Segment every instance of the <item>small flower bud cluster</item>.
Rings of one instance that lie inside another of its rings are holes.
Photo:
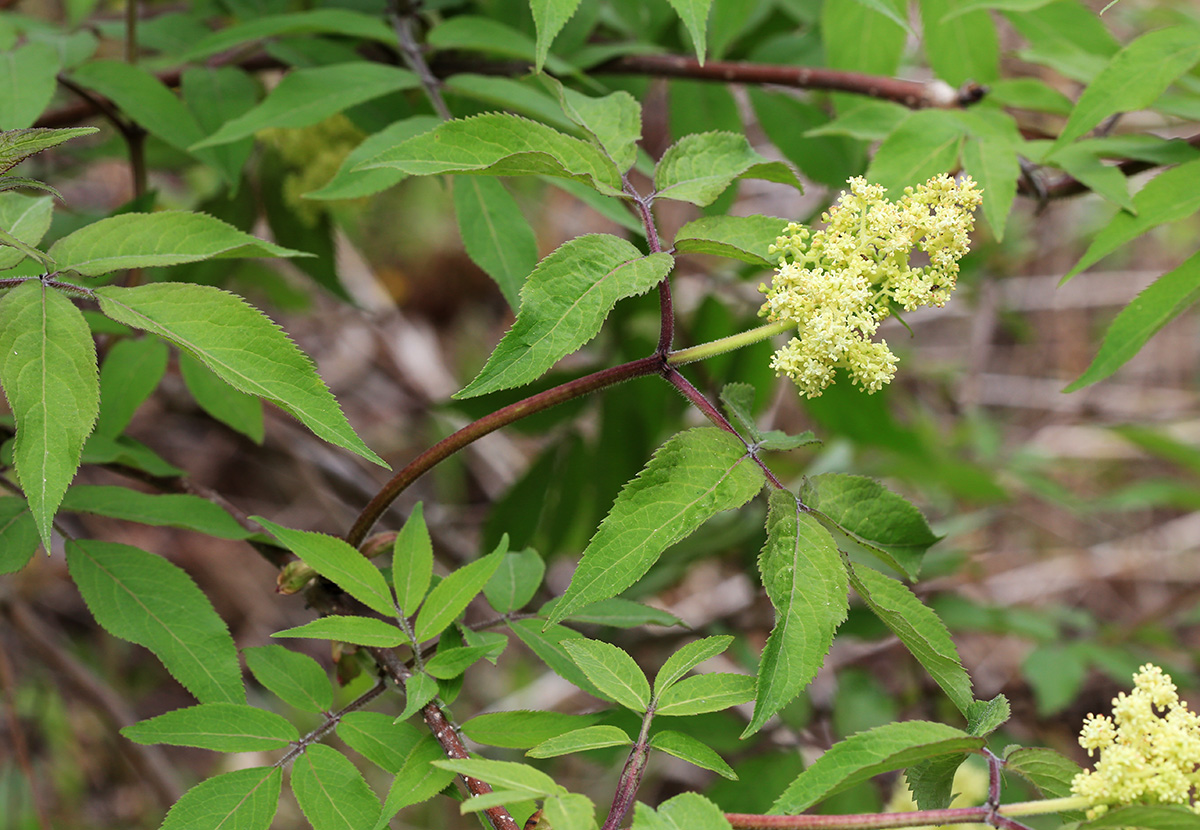
[[[1099,750],[1100,758],[1093,770],[1080,773],[1072,781],[1072,792],[1094,801],[1088,817],[1100,816],[1110,805],[1141,804],[1185,804],[1200,814],[1200,804],[1194,801],[1200,782],[1200,717],[1180,701],[1171,678],[1156,666],[1146,663],[1134,676],[1134,688],[1130,694],[1121,693],[1114,699],[1112,716],[1090,714],[1084,721],[1079,742],[1091,754]]]
[[[890,315],[894,306],[907,311],[926,305],[943,306],[955,286],[960,258],[968,251],[974,211],[983,197],[969,176],[958,182],[944,174],[906,191],[897,203],[886,200],[886,189],[858,177],[849,180],[850,189],[821,218],[827,227],[814,232],[791,222],[769,251],[780,256],[780,264],[770,288],[759,286],[768,299],[759,313],[772,321],[785,320],[797,323],[799,333],[775,354],[771,364],[778,374],[788,374],[807,397],[818,397],[833,380],[837,368],[847,368],[854,383],[871,392],[877,391],[895,375],[896,358],[884,341],[871,341],[881,321]],[[929,265],[909,265],[915,249],[926,254]]]

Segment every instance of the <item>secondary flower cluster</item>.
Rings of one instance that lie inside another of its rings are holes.
[[[759,286],[768,299],[759,313],[772,321],[786,320],[796,323],[799,333],[776,353],[771,364],[778,374],[787,374],[807,397],[817,397],[832,382],[837,368],[847,368],[854,383],[874,393],[895,375],[896,358],[884,341],[871,341],[881,321],[897,307],[907,311],[926,305],[943,306],[955,286],[960,258],[968,251],[974,211],[982,197],[970,176],[959,181],[942,174],[915,188],[906,188],[898,203],[887,200],[885,188],[858,177],[849,180],[850,189],[821,218],[826,228],[813,232],[797,223],[790,223],[769,251],[780,256],[780,264],[770,288]],[[915,249],[927,255],[928,265],[914,266],[909,263]]]
[[[1089,818],[1102,814],[1110,804],[1155,803],[1187,804],[1200,813],[1200,804],[1193,801],[1195,787],[1200,787],[1200,717],[1179,700],[1174,683],[1159,667],[1147,663],[1134,676],[1134,688],[1130,694],[1121,693],[1114,699],[1112,716],[1090,714],[1084,722],[1079,742],[1091,754],[1099,749],[1100,759],[1093,770],[1080,773],[1073,779],[1072,792],[1090,798],[1095,805],[1089,812]]]

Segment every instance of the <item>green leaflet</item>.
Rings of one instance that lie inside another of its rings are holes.
[[[253,76],[234,66],[205,66],[189,68],[182,73],[180,88],[184,101],[200,127],[202,135],[214,132],[226,122],[243,115],[255,106],[260,86]],[[248,137],[242,140],[207,149],[199,154],[219,172],[230,189],[231,196],[236,192],[241,180],[241,171],[254,149],[254,140]]]
[[[699,767],[716,772],[723,777],[732,780],[737,780],[738,777],[731,767],[712,749],[708,745],[689,735],[671,730],[664,730],[653,735],[650,741],[650,747],[679,758]]]
[[[404,685],[405,705],[400,715],[394,719],[397,724],[406,720],[431,701],[439,693],[439,686],[437,680],[429,675],[419,671],[410,676]]]
[[[394,775],[401,769],[407,756],[423,737],[422,731],[411,724],[395,722],[392,716],[379,712],[356,711],[345,714],[337,725],[338,736],[353,749],[386,771]]]
[[[904,644],[939,685],[959,710],[966,715],[974,702],[970,677],[963,668],[956,648],[944,624],[934,611],[926,606],[902,583],[865,566],[848,565],[850,580],[855,590],[871,609]]]
[[[381,465],[387,466],[354,432],[331,393],[316,372],[310,359],[268,318],[238,296],[210,286],[173,283],[156,283],[130,288],[106,286],[96,290],[102,312],[117,321],[154,333],[188,352],[234,388],[268,400],[298,418],[319,437]]]
[[[259,516],[251,516],[253,520],[258,522],[287,547],[320,574],[335,583],[340,589],[382,615],[391,618],[395,612],[393,597],[382,574],[377,567],[357,550],[339,538],[319,533],[286,528]]]
[[[1198,826],[1196,814],[1185,805],[1173,804],[1163,804],[1149,805],[1134,804],[1114,808],[1098,818],[1083,822],[1078,826],[1083,830],[1109,830],[1109,828],[1141,828],[1145,830],[1190,830]]]
[[[510,114],[490,113],[443,123],[431,131],[411,138],[383,152],[361,165],[359,169],[391,167],[413,175],[434,175],[444,173],[481,174],[509,176],[524,175],[543,175],[567,178],[590,186],[607,195],[620,195],[622,191],[620,174],[613,162],[587,142],[561,133],[548,126]]]
[[[454,397],[465,398],[522,385],[535,380],[560,359],[576,350],[595,336],[612,308],[620,299],[644,293],[663,281],[673,265],[673,258],[662,253],[645,256],[630,243],[618,237],[604,234],[590,234],[567,241],[538,264],[521,291],[521,307],[513,326],[500,342],[477,377]]]
[[[330,710],[333,704],[333,692],[327,672],[313,658],[278,645],[271,645],[245,649],[243,653],[248,668],[258,681],[287,704],[303,711],[322,712]]]
[[[783,162],[770,161],[755,152],[744,135],[730,132],[707,132],[685,136],[666,150],[655,169],[654,183],[656,197],[685,201],[700,206],[707,206],[717,199],[733,181],[739,178],[757,178],[792,186],[802,192],[803,188],[794,171]]]
[[[1168,86],[1200,60],[1200,29],[1192,25],[1181,25],[1153,31],[1136,39],[1118,52],[1085,89],[1053,146],[1052,153],[1082,136],[1105,118],[1115,113],[1142,109],[1151,105]]]
[[[458,569],[443,579],[431,590],[416,619],[414,629],[417,644],[437,636],[459,616],[479,593],[498,567],[506,550],[497,551]]]
[[[734,640],[730,634],[701,638],[689,643],[676,650],[663,664],[655,677],[653,689],[656,698],[660,696],[670,687],[694,667],[725,651]]]
[[[509,627],[529,649],[556,674],[585,691],[598,697],[604,697],[590,680],[569,657],[564,644],[584,637],[579,632],[561,625],[549,625],[544,631],[542,621],[535,619],[509,621]]]
[[[624,731],[616,726],[604,725],[597,725],[574,730],[546,740],[529,749],[526,753],[529,757],[538,758],[556,757],[567,754],[595,749],[628,745],[634,743]]]
[[[579,4],[579,0],[530,0],[530,5],[537,33],[535,67],[535,72],[541,72],[552,42],[554,38],[574,13]]]
[[[967,139],[962,148],[962,160],[965,171],[976,180],[983,192],[983,213],[997,241],[1003,240],[1008,216],[1017,191],[1017,181],[1020,176],[1019,160],[1015,149],[1009,142],[989,137]]]
[[[939,78],[956,87],[966,82],[989,83],[999,77],[999,45],[995,25],[987,11],[961,11],[962,0],[920,0],[920,10],[923,23],[924,53],[931,67]]]
[[[1132,212],[1136,209],[1129,195],[1127,178],[1118,168],[1104,163],[1093,147],[1088,147],[1093,142],[1080,142],[1061,148],[1046,160],[1058,166],[1099,195],[1119,206],[1124,210]]]
[[[440,647],[435,655],[427,661],[425,669],[428,674],[436,679],[449,680],[459,677],[472,665],[479,660],[489,656],[496,650],[491,643],[472,646],[450,648]]]
[[[95,428],[96,434],[115,438],[125,430],[137,409],[154,391],[166,371],[168,359],[168,349],[162,341],[154,336],[135,339],[127,338],[119,340],[110,347],[100,369],[101,410]]]
[[[432,578],[433,555],[432,542],[424,521],[422,503],[418,501],[397,536],[393,546],[392,578],[398,605],[405,616],[413,616],[425,596]]]
[[[39,538],[34,520],[24,499],[6,496],[1,496],[0,501],[0,574],[15,573],[23,568],[37,551]]]
[[[264,428],[262,402],[256,397],[236,390],[220,379],[202,363],[185,352],[180,352],[177,357],[180,373],[189,392],[198,405],[209,415],[260,445],[264,438]]]
[[[33,197],[10,191],[0,193],[0,226],[9,236],[3,240],[6,247],[0,247],[0,270],[11,268],[28,256],[41,260],[45,255],[31,248],[39,243],[50,226],[53,209],[53,199],[49,196]],[[14,240],[24,246],[13,245]]]
[[[171,711],[121,729],[121,734],[132,741],[142,744],[163,744],[195,747],[224,752],[247,752],[282,748],[299,739],[299,734],[294,726],[281,716],[269,711],[239,703],[207,703]]]
[[[1200,159],[1170,168],[1149,181],[1132,199],[1133,212],[1125,211],[1118,212],[1109,223],[1098,231],[1081,259],[1063,278],[1060,285],[1120,247],[1161,224],[1178,221],[1200,210],[1200,190],[1195,184],[1200,173]]]
[[[188,494],[148,494],[118,486],[76,485],[67,491],[60,509],[75,512],[112,517],[154,526],[171,526],[193,530],[219,538],[241,540],[253,535],[217,504],[201,497]]]
[[[6,130],[30,128],[51,101],[56,88],[57,81],[56,77],[61,67],[59,56],[56,49],[44,42],[30,41],[20,47],[0,54],[0,88],[6,92],[0,98],[0,129]]]
[[[757,732],[767,720],[793,699],[812,679],[823,662],[837,628],[846,617],[848,608],[848,588],[845,568],[833,539],[811,514],[802,509],[793,493],[779,490],[771,492],[767,522],[767,540],[759,557],[759,567],[765,587],[776,613],[776,622],[760,659],[758,674],[758,691],[753,718],[744,731],[743,737]]]
[[[882,185],[895,195],[901,193],[904,187],[922,183],[934,175],[948,171],[956,164],[964,130],[961,121],[948,111],[936,109],[925,109],[914,112],[905,119],[884,139],[872,159],[865,175],[868,180]]]
[[[473,741],[485,745],[509,748],[526,749],[572,731],[578,731],[594,724],[601,716],[597,714],[580,715],[551,712],[521,710],[476,715],[462,724],[461,728],[464,734]]]
[[[669,546],[688,536],[714,514],[744,505],[762,488],[763,476],[738,438],[716,428],[695,428],[676,435],[661,447],[637,477],[625,485],[608,515],[585,550],[568,589],[551,614],[546,627],[595,602],[616,596],[641,578]]]
[[[650,702],[650,687],[644,674],[630,655],[618,647],[603,641],[579,639],[564,642],[563,646],[569,656],[601,693],[603,697],[634,711],[645,712]]]
[[[515,790],[523,792],[528,797],[543,797],[558,794],[563,790],[550,776],[530,766],[514,762],[479,759],[437,760],[434,765],[442,769],[484,781],[499,789]]]
[[[714,672],[686,678],[669,687],[658,699],[655,714],[665,716],[677,716],[699,714],[718,711],[749,702],[755,698],[756,686],[755,677],[739,674]]]
[[[291,778],[292,790],[302,811],[315,830],[362,830],[373,826],[380,816],[381,807],[378,800],[357,769],[341,752],[322,744],[313,744],[294,763]]]
[[[257,107],[226,123],[215,133],[193,144],[191,149],[200,149],[228,143],[251,136],[256,132],[268,128],[298,128],[312,125],[348,108],[393,92],[418,87],[419,82],[415,74],[405,69],[366,60],[290,71]]]
[[[640,139],[642,131],[641,106],[633,96],[623,90],[598,98],[592,98],[563,85],[551,76],[545,76],[544,80],[557,94],[561,108],[566,116],[585,131],[613,162],[621,172],[627,172],[635,163],[637,156],[637,143]]]
[[[590,604],[567,615],[563,620],[622,628],[632,628],[645,625],[678,626],[686,627],[682,620],[668,612],[630,600],[614,597]],[[544,617],[550,615],[562,598],[556,597],[547,602],[539,611],[539,615]]]
[[[23,283],[0,298],[0,382],[15,419],[17,432],[13,453],[17,479],[25,494],[45,549],[50,549],[51,523],[61,500],[80,463],[82,447],[98,416],[99,394],[95,349],[89,327],[78,309],[64,295],[35,279]]]
[[[1078,764],[1056,751],[1046,748],[1016,748],[1012,752],[1005,752],[1006,770],[1017,773],[1031,782],[1046,799],[1071,796],[1071,785],[1074,777],[1082,771]],[[1083,810],[1062,813],[1065,821],[1075,821],[1083,819]]]
[[[705,58],[707,20],[712,0],[668,0],[684,24],[691,39],[693,48],[699,62],[703,65]]]
[[[334,34],[373,40],[394,47],[397,42],[393,30],[379,17],[349,10],[332,8],[293,12],[255,17],[245,22],[225,27],[204,38],[179,59],[186,62],[195,62],[247,42],[275,36],[309,34]]]
[[[456,177],[453,189],[455,211],[464,247],[471,259],[494,280],[514,311],[520,308],[521,287],[536,265],[538,252],[534,233],[515,200],[497,179],[475,176]]]
[[[99,130],[94,127],[60,129],[48,128],[34,128],[0,131],[0,174],[6,173],[10,169],[29,157],[73,138],[95,133]]]
[[[518,552],[510,552],[505,555],[496,571],[484,586],[483,591],[490,605],[500,614],[517,611],[530,601],[541,584],[545,569],[545,564],[541,557],[535,550],[528,548]]]
[[[919,570],[921,558],[929,547],[941,538],[932,532],[925,519],[916,507],[878,482],[866,477],[830,473],[808,477],[800,493],[802,502],[833,523],[854,541],[865,546],[873,553],[891,566],[913,578]]]
[[[592,801],[583,795],[575,793],[567,793],[553,798],[546,799],[543,803],[544,816],[550,827],[562,830],[592,830],[596,827],[595,814],[595,807]]]
[[[656,810],[639,801],[636,805],[631,830],[730,830],[731,825],[720,808],[712,802],[697,793],[683,793],[661,804]]]
[[[770,813],[796,814],[804,811],[819,801],[883,772],[904,768],[927,758],[978,750],[985,744],[985,738],[972,736],[955,728],[938,723],[919,721],[908,721],[888,724],[852,736],[836,744],[801,774],[773,804]]]
[[[97,623],[114,635],[152,650],[170,673],[201,702],[245,703],[245,696],[236,649],[228,630],[204,594],[184,571],[162,558],[127,545],[93,540],[69,540],[65,546],[69,572]]]
[[[408,639],[398,627],[374,618],[336,615],[324,617],[303,625],[275,633],[271,637],[326,639],[372,647],[394,647],[408,643]]]
[[[277,811],[282,781],[282,769],[277,767],[254,767],[216,775],[200,783],[184,794],[168,813],[160,830],[226,830],[231,827],[240,830],[268,830]]]
[[[702,217],[685,224],[677,233],[675,239],[676,254],[693,253],[721,256],[735,259],[765,268],[773,268],[777,260],[768,252],[769,248],[783,232],[788,220],[768,216],[757,215],[749,217],[725,216]]]
[[[1086,371],[1062,391],[1072,392],[1108,377],[1135,355],[1146,342],[1164,326],[1194,304],[1200,296],[1200,251],[1187,259],[1178,267],[1162,276],[1144,290],[1124,309],[1118,314],[1106,332],[1098,353]]]
[[[407,753],[388,792],[382,812],[372,830],[382,830],[401,808],[427,800],[448,786],[454,779],[454,773],[432,766],[432,762],[445,757],[440,746],[431,734],[423,734],[420,739]]]
[[[154,213],[126,213],[94,222],[58,240],[48,252],[61,270],[72,270],[84,276],[96,276],[121,269],[172,265],[214,258],[247,257],[290,257],[307,255],[251,236],[220,220],[206,214],[181,211],[162,211]]]

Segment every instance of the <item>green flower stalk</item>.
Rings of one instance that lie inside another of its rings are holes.
[[[807,397],[818,397],[833,380],[837,367],[848,369],[853,383],[875,393],[895,375],[896,358],[884,341],[872,341],[881,321],[898,308],[909,311],[922,306],[943,306],[954,289],[961,257],[968,251],[974,210],[981,202],[981,193],[970,176],[957,181],[944,173],[915,188],[906,188],[898,203],[886,200],[886,189],[858,177],[849,180],[850,189],[821,217],[826,228],[813,232],[797,223],[790,223],[769,251],[780,256],[780,264],[770,287],[759,286],[768,298],[759,313],[772,321],[791,321],[799,332],[775,354],[771,364],[778,374],[787,374]],[[913,266],[909,263],[915,249],[927,255],[929,265]]]
[[[1134,689],[1127,696],[1123,691],[1114,699],[1112,716],[1091,714],[1085,719],[1079,742],[1091,755],[1098,750],[1101,755],[1093,770],[1080,773],[1073,779],[1072,792],[1092,800],[1089,818],[1104,814],[1110,805],[1143,804],[1183,804],[1200,814],[1200,802],[1196,801],[1200,778],[1200,717],[1180,701],[1172,679],[1157,666],[1146,664],[1134,676]]]

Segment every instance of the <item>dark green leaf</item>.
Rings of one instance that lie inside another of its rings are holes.
[[[700,63],[704,64],[705,56],[707,20],[712,0],[668,0],[683,22],[691,39],[694,51]]]
[[[484,586],[483,592],[493,609],[502,614],[514,612],[526,605],[533,597],[541,583],[545,570],[545,564],[540,555],[534,550],[528,548],[518,552],[510,552],[506,554],[496,571]]]
[[[325,712],[331,709],[333,702],[332,688],[326,671],[311,657],[278,645],[273,644],[243,650],[247,666],[257,680],[265,687],[290,706],[309,712]]]
[[[31,40],[20,47],[0,53],[0,88],[6,91],[0,98],[0,130],[22,129],[31,127],[51,101],[57,85],[57,74],[61,67],[58,51],[46,43]]]
[[[393,548],[392,578],[398,604],[406,617],[413,615],[425,597],[432,577],[433,555],[431,539],[424,521],[422,503],[417,502],[395,540]]]
[[[379,17],[345,9],[328,8],[264,15],[218,30],[202,40],[179,59],[183,61],[199,61],[245,43],[270,37],[310,34],[333,34],[376,41],[395,48],[396,40],[393,30]]]
[[[493,652],[494,648],[491,644],[448,649],[439,648],[434,657],[428,660],[425,667],[426,672],[436,679],[448,680],[461,676],[471,665]]]
[[[255,105],[258,95],[258,84],[249,74],[235,66],[213,66],[187,68],[181,78],[181,90],[184,100],[200,127],[202,136],[214,132],[227,122],[243,115]],[[218,170],[231,191],[236,191],[241,178],[241,171],[253,150],[253,139],[248,137],[243,140],[212,148],[199,154]]]
[[[1080,826],[1081,830],[1108,830],[1108,828],[1137,828],[1141,830],[1197,830],[1200,826],[1200,817],[1185,805],[1169,804],[1131,805],[1115,807],[1098,818],[1083,822]]]
[[[27,502],[23,499],[4,496],[0,498],[0,574],[14,573],[22,570],[36,552],[39,540],[37,529],[32,515],[29,511]]]
[[[454,773],[432,766],[432,762],[445,757],[441,747],[432,735],[426,734],[408,752],[390,788],[381,814],[373,830],[382,830],[397,812],[407,806],[424,801],[446,788],[453,781]]]
[[[906,769],[905,777],[917,808],[922,810],[943,809],[950,807],[955,793],[953,789],[955,774],[967,756],[965,754],[946,755],[924,760]]]
[[[538,256],[537,242],[533,231],[516,202],[501,183],[495,179],[476,176],[461,176],[455,179],[453,191],[456,216],[464,246],[470,258],[495,281],[512,309],[517,310],[521,304],[521,287],[536,265]]]
[[[180,373],[189,392],[198,405],[212,417],[246,436],[256,443],[261,444],[264,437],[264,427],[261,401],[256,397],[237,390],[223,381],[201,362],[185,352],[179,352],[178,359]]]
[[[1025,748],[1017,747],[1012,751],[1005,753],[1006,770],[1017,773],[1027,779],[1045,798],[1059,798],[1072,796],[1072,781],[1082,770],[1076,763],[1055,751],[1047,748]],[[1065,812],[1061,815],[1065,821],[1076,821],[1083,818],[1083,810]]]
[[[543,631],[543,621],[535,619],[509,621],[509,627],[529,649],[556,674],[585,691],[598,697],[604,697],[568,655],[562,643],[582,638],[583,635],[562,625],[551,625]]]
[[[400,715],[394,719],[396,723],[404,722],[436,697],[439,690],[439,685],[436,679],[425,673],[415,673],[408,678],[405,684],[405,705]]]
[[[732,216],[720,216],[702,217],[687,224],[680,229],[675,238],[675,250],[677,254],[692,253],[707,254],[732,258],[765,268],[773,268],[776,259],[768,251],[782,233],[788,221],[774,217],[757,215],[748,217]]]
[[[187,494],[147,494],[119,486],[77,485],[68,490],[63,500],[61,510],[112,517],[154,526],[170,526],[188,529],[225,539],[246,539],[252,535],[221,507],[207,499]]]
[[[101,408],[94,433],[115,438],[125,430],[137,409],[154,391],[166,371],[168,359],[168,350],[163,342],[155,337],[145,337],[138,339],[122,339],[112,345],[105,356],[99,375]]]
[[[99,132],[95,127],[61,129],[45,128],[34,128],[0,131],[0,174],[4,173],[25,159],[42,151],[74,138]]]

